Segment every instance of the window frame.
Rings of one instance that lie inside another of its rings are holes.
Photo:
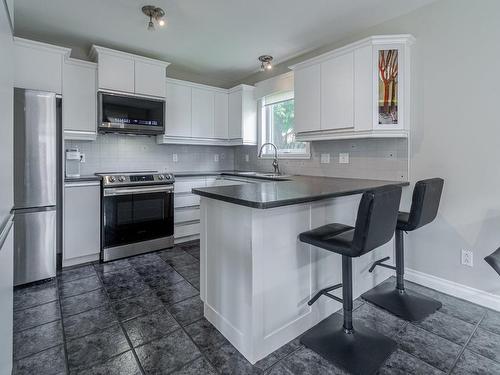
[[[268,140],[264,140],[264,128],[266,124],[265,97],[262,97],[257,102],[257,109],[258,117],[257,121],[258,129],[258,148],[257,152],[259,151],[264,143],[268,142]],[[310,142],[304,142],[306,145],[304,152],[297,153],[282,151],[282,149],[278,149],[278,159],[301,159],[306,160],[311,158],[310,147]],[[266,153],[265,149],[259,159],[274,159],[274,149],[268,146]]]

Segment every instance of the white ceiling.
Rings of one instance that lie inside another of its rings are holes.
[[[23,37],[73,47],[78,58],[87,52],[92,43],[164,60],[173,63],[169,69],[191,75],[196,80],[226,86],[239,81],[258,70],[257,56],[270,53],[278,63],[303,53],[340,40],[349,34],[409,12],[434,0],[146,0],[15,0],[15,35]],[[150,4],[162,7],[167,12],[168,26],[149,33],[146,28],[147,19],[141,12],[141,6]]]

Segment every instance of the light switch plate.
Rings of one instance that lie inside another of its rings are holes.
[[[214,154],[214,162],[219,162],[219,154]]]
[[[86,161],[86,157],[85,153],[80,153],[80,161],[81,163],[85,163]]]
[[[330,162],[330,153],[321,153],[320,158],[320,163],[323,164],[329,164]]]
[[[249,155],[247,154],[245,154],[245,162],[249,162]]]
[[[173,156],[173,162],[178,162],[178,155],[174,153]]]
[[[342,164],[348,164],[349,162],[349,153],[339,153],[339,163]]]

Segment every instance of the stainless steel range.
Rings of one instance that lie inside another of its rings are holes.
[[[148,172],[118,173],[102,173],[96,174],[102,177],[101,222],[101,261],[108,261],[157,250],[173,246],[174,220],[174,175],[167,173]]]

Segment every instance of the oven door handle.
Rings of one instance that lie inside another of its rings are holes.
[[[170,193],[174,190],[173,184],[168,186],[154,187],[149,187],[127,188],[104,188],[104,196],[117,196],[121,195],[142,194],[161,192]]]

